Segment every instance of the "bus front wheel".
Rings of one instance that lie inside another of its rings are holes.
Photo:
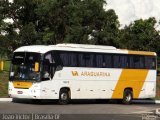
[[[70,98],[69,97],[69,93],[67,89],[62,89],[61,91],[60,89],[59,100],[59,104],[63,105],[68,104]]]
[[[124,104],[128,104],[126,105],[131,104],[133,97],[132,91],[128,89],[127,89],[124,91],[122,103]]]

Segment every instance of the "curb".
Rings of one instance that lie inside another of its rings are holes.
[[[12,100],[12,98],[0,98],[0,102],[11,102]]]
[[[131,101],[134,103],[138,103],[149,104],[160,104],[160,100],[135,100]]]

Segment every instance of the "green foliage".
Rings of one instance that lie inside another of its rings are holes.
[[[91,44],[116,45],[115,41],[116,41],[119,26],[118,17],[113,10],[104,11],[103,5],[107,3],[103,0],[63,0],[29,0],[31,1],[25,0],[14,0],[13,3],[9,3],[8,0],[5,0],[2,8],[0,11],[4,17],[2,18],[12,18],[14,24],[9,24],[2,30],[6,32],[5,38],[0,39],[3,41],[10,41],[6,45],[8,46],[8,50],[12,51],[19,46],[35,44],[48,44],[67,43],[80,43],[87,44],[85,43]],[[14,31],[18,29],[18,32]]]
[[[9,72],[10,66],[10,62],[12,61],[4,61],[4,71]]]
[[[8,0],[2,0],[0,3],[0,40],[1,44],[0,46],[1,56],[10,55],[17,47],[25,45],[41,44],[45,44],[70,43],[93,44],[102,45],[109,45],[117,47],[138,50],[146,50],[160,52],[159,44],[160,40],[159,32],[155,28],[156,22],[155,18],[150,18],[146,20],[138,20],[122,29],[119,29],[119,24],[118,17],[114,10],[104,10],[103,6],[107,4],[104,0],[28,0],[13,0],[13,3],[8,2]],[[2,20],[6,18],[10,18],[13,20],[13,24],[6,23]]]
[[[6,72],[2,71],[4,72],[0,72],[0,97],[8,97],[8,74],[10,73]]]
[[[43,39],[48,44],[52,43],[53,44],[64,42],[80,43],[103,44],[103,42],[101,43],[99,42],[104,41],[103,39],[107,37],[107,34],[102,34],[105,32],[112,34],[111,30],[110,29],[118,30],[118,18],[113,10],[111,11],[105,11],[102,6],[106,3],[102,0],[98,0],[100,1],[94,0],[87,0],[83,1],[79,0],[73,0],[63,1],[65,0],[55,1],[48,0],[46,1],[41,3],[36,11],[37,14],[40,19],[38,24],[40,24],[44,30],[42,31],[45,31]],[[88,40],[88,35],[92,35],[94,39],[95,40],[89,41]],[[96,34],[93,32],[95,30]],[[49,38],[48,40],[48,35],[50,36]],[[47,35],[47,40],[46,38]],[[98,40],[101,39],[103,40]]]
[[[8,97],[8,85],[9,75],[10,61],[4,61],[4,71],[0,71],[0,97]]]
[[[120,46],[123,46],[121,47],[131,49],[135,50],[139,50],[152,51],[160,52],[160,46],[159,48],[160,42],[160,40],[159,31],[156,31],[155,26],[157,22],[156,22],[155,18],[148,18],[150,19],[142,20],[143,19],[137,20],[133,23],[121,30],[121,35],[120,33],[121,41]]]

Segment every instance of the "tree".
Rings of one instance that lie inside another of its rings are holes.
[[[31,1],[25,0],[13,0],[13,3],[8,2],[8,0],[3,0],[3,6],[0,10],[3,16],[3,19],[7,18],[11,18],[13,20],[13,24],[9,25],[5,30],[8,40],[11,41],[13,49],[19,46],[25,45],[38,44],[48,44],[67,43],[100,44],[106,45],[111,45],[115,44],[116,46],[117,33],[119,25],[118,18],[113,10],[105,11],[103,7],[105,3],[106,4],[104,0],[64,0],[29,0]]]
[[[159,44],[160,46],[160,41],[159,30],[158,32],[155,28],[156,22],[155,18],[148,18],[150,19],[142,20],[143,19],[137,20],[133,23],[121,30],[120,38],[121,40],[120,45],[122,48],[126,48],[135,50],[139,50],[152,51],[158,52],[160,51]]]
[[[36,9],[36,5],[39,4],[34,0],[29,1],[25,0],[14,0],[13,3],[8,0],[3,0],[1,1],[0,2],[0,15],[1,21],[0,23],[4,23],[0,25],[2,29],[0,29],[3,34],[3,36],[1,33],[0,41],[4,44],[0,44],[2,45],[1,48],[7,51],[7,55],[8,54],[14,51],[17,47],[24,45],[26,45],[35,44],[37,39],[35,38],[37,37],[36,30],[36,21],[37,19],[34,9]],[[13,23],[6,23],[5,24],[4,19],[8,19],[8,18],[13,20]]]
[[[80,43],[87,44],[85,43],[96,44],[107,44],[111,45],[111,43],[114,43],[115,38],[117,34],[116,33],[118,30],[119,25],[118,18],[114,11],[112,10],[106,11],[103,9],[103,5],[106,4],[103,0],[68,0],[69,1],[61,0],[57,1],[57,0],[52,1],[48,0],[44,3],[40,4],[36,12],[40,19],[39,22],[43,27],[45,32],[43,35],[53,39],[46,39],[47,43],[51,43],[54,44],[63,42]],[[90,35],[92,39],[88,39],[89,37]]]
[[[9,3],[8,0],[6,0],[2,1],[4,0],[0,1],[0,6],[1,4],[0,9],[0,44],[1,42],[0,47],[0,52],[1,50],[0,54],[0,58],[1,57],[7,56],[6,55],[10,50],[10,45],[9,47],[10,41],[7,36],[9,32],[11,32],[9,28],[11,28],[12,25],[5,23],[4,20],[6,17],[8,9],[9,11],[8,5],[9,7]]]
[[[16,48],[25,45],[42,44],[49,45],[47,44],[70,43],[92,44],[101,45],[109,45],[122,48],[126,48],[130,49],[139,50],[160,51],[159,43],[160,39],[159,35],[159,31],[156,31],[155,26],[156,22],[155,18],[150,18],[146,20],[137,20],[133,23],[123,29],[119,30],[119,25],[118,16],[116,15],[114,10],[104,10],[103,6],[107,3],[103,0],[29,0],[13,0],[13,3],[8,2],[8,0],[2,0],[0,8],[0,29],[5,35],[0,34],[0,41],[6,45],[1,47],[6,49],[7,46],[8,51],[12,51]],[[11,18],[13,20],[13,24],[7,24],[2,21],[7,18]]]

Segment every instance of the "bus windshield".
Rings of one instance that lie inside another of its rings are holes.
[[[40,53],[26,52],[15,52],[13,56],[13,57],[11,65],[10,76],[10,80],[38,80],[40,77],[40,72],[35,72],[34,68],[35,62],[40,62],[40,58],[41,54]]]

